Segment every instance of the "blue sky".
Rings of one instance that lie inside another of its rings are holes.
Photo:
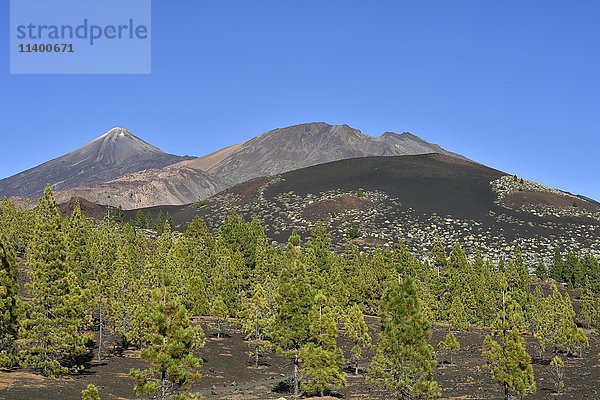
[[[77,148],[115,126],[125,127],[149,142],[170,153],[202,155],[271,129],[309,121],[343,122],[374,136],[387,131],[408,131],[485,164],[539,182],[599,199],[600,113],[600,2],[594,1],[340,1],[300,1],[154,0],[152,14],[152,75],[143,76],[9,75],[8,1],[0,7],[2,70],[0,74],[0,177],[6,177]]]

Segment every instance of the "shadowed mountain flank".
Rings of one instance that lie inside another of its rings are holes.
[[[459,241],[473,253],[477,247],[486,254],[500,256],[517,245],[521,247],[528,262],[533,263],[539,257],[550,259],[555,245],[560,244],[565,249],[600,249],[600,238],[596,232],[600,227],[600,207],[577,198],[578,208],[562,199],[568,194],[527,181],[516,183],[518,189],[512,190],[513,177],[495,169],[457,157],[439,154],[387,157],[367,157],[335,161],[268,177],[258,178],[235,186],[209,198],[204,206],[157,207],[141,210],[152,219],[167,211],[181,229],[196,215],[202,216],[215,230],[230,213],[237,212],[248,218],[255,216],[263,222],[269,237],[281,243],[285,242],[294,228],[305,239],[316,224],[323,223],[333,236],[335,246],[342,248],[349,238],[365,250],[377,245],[391,245],[400,238],[414,251],[428,252],[435,234],[439,234],[445,243]],[[561,198],[559,202],[547,205],[546,198]],[[514,198],[524,192],[524,196],[515,208]],[[520,191],[521,184],[529,192]]]

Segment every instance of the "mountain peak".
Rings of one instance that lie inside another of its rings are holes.
[[[92,143],[97,141],[110,140],[116,140],[124,138],[134,139],[138,141],[143,141],[132,133],[132,132],[125,128],[119,127],[114,127],[108,131],[91,142]]]
[[[268,131],[247,141],[186,163],[189,166],[204,170],[218,178],[227,186],[231,186],[258,177],[278,174],[296,169],[343,159],[373,156],[393,156],[438,153],[461,157],[447,151],[439,146],[427,142],[409,133],[398,134],[387,132],[379,137],[368,135],[346,124],[333,125],[323,122],[311,122],[276,129]]]
[[[107,132],[103,135],[100,137],[108,137],[115,136],[119,137],[130,136],[134,136],[130,131],[125,128],[119,127],[114,127]]]
[[[411,140],[424,141],[423,139],[414,134],[410,132],[404,132],[400,134],[394,132],[386,131],[388,132],[384,132],[381,136],[383,138],[396,138],[400,139]]]
[[[41,194],[46,184],[51,184],[56,191],[65,190],[88,184],[107,181],[123,175],[147,169],[160,168],[182,161],[190,159],[190,157],[181,157],[165,153],[156,147],[142,140],[126,129],[116,126],[107,132],[76,150],[11,177],[0,180],[0,196],[36,197]]]

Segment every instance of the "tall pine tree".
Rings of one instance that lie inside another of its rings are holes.
[[[519,396],[529,393],[535,393],[536,388],[531,360],[531,356],[527,353],[524,340],[521,335],[521,328],[523,324],[523,316],[517,304],[510,296],[507,283],[504,279],[502,283],[503,291],[502,307],[492,327],[491,333],[487,335],[484,341],[482,355],[488,360],[493,380],[502,386],[505,400],[509,400],[511,393]]]
[[[69,371],[65,363],[72,361],[75,356],[87,353],[86,345],[88,338],[84,331],[86,324],[86,300],[77,284],[78,280],[75,272],[69,268],[67,248],[61,216],[56,206],[56,201],[49,185],[38,203],[35,226],[27,251],[27,259],[30,282],[25,286],[30,299],[26,306],[26,316],[22,322],[21,332],[25,342],[24,361],[25,365],[40,371],[45,375],[57,375]]]
[[[13,250],[4,236],[0,234],[0,367],[5,366],[9,366],[14,363],[13,342],[16,336],[18,329],[19,306],[20,300],[19,287],[17,281],[18,271]]]
[[[374,383],[392,392],[396,398],[405,399],[416,397],[435,398],[441,394],[440,388],[434,377],[434,371],[436,363],[432,346],[428,343],[432,333],[430,324],[424,317],[421,311],[421,301],[418,297],[416,285],[413,277],[406,277],[390,283],[389,287],[381,301],[380,315],[382,332],[375,349],[375,355],[370,366],[373,376]]]
[[[263,289],[262,284],[258,283],[254,286],[251,298],[245,298],[242,305],[242,309],[238,314],[238,320],[241,324],[242,328],[242,332],[246,335],[246,339],[251,343],[254,348],[253,355],[255,368],[258,368],[261,353],[268,347],[269,343],[266,336],[268,331],[271,327],[273,316],[269,302],[267,292]]]
[[[308,274],[305,266],[301,259],[300,238],[294,230],[288,241],[286,262],[279,276],[278,291],[276,296],[277,310],[273,323],[272,336],[279,352],[288,358],[292,358],[294,367],[292,379],[294,395],[298,397],[300,380],[299,351],[310,339],[310,320],[309,316],[314,300],[313,290],[309,282]]]
[[[352,342],[353,346],[351,350],[352,360],[354,367],[355,375],[359,375],[359,364],[363,357],[363,350],[371,347],[372,340],[367,327],[362,310],[356,303],[347,311],[344,324],[345,334]]]
[[[344,360],[343,350],[336,345],[337,331],[337,325],[332,307],[326,305],[328,300],[324,295],[318,293],[312,310],[309,316],[310,320],[310,337],[308,343],[302,346],[299,352],[302,368],[302,381],[301,386],[304,391],[310,394],[318,394],[323,397],[325,390],[345,386],[346,382],[345,374],[343,370]]]
[[[131,375],[136,382],[134,390],[137,395],[150,395],[154,398],[162,400],[171,399],[189,399],[192,395],[189,390],[194,381],[200,378],[199,368],[202,361],[194,354],[195,350],[204,346],[205,338],[203,331],[199,326],[192,326],[186,309],[177,296],[173,295],[172,278],[166,269],[162,272],[161,287],[153,291],[152,302],[148,305],[147,322],[149,329],[147,346],[142,349],[141,358],[150,364],[150,368],[143,370],[135,369],[131,370]]]

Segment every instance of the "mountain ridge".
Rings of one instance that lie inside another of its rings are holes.
[[[430,143],[409,132],[400,133],[386,132],[377,137],[365,134],[347,125],[333,125],[323,122],[312,122],[269,130],[241,143],[231,145],[201,157],[177,156],[168,154],[141,139],[126,129],[117,126],[76,150],[33,168],[0,181],[0,195],[25,198],[39,196],[47,183],[52,184],[60,201],[67,201],[73,197],[82,197],[94,203],[118,206],[128,209],[162,205],[188,204],[211,196],[222,190],[253,178],[273,175],[328,162],[357,157],[439,153],[465,159],[465,157],[448,151],[438,145]]]
[[[371,156],[391,156],[417,154],[438,153],[466,159],[464,156],[450,152],[435,144],[430,143],[410,133],[401,134],[386,132],[377,137],[365,134],[347,124],[333,125],[323,122],[312,122],[274,129],[258,135],[248,140],[196,159],[180,163],[191,167],[202,166],[205,171],[219,178],[229,187],[247,180],[262,176],[268,176],[323,163],[344,159]],[[210,157],[219,161],[210,163],[204,157]]]
[[[147,169],[163,167],[192,158],[188,156],[179,156],[166,153],[139,138],[124,128],[114,128],[75,150],[14,175],[0,180],[0,196],[37,198],[43,191],[44,187],[49,183],[56,192],[71,189],[79,186],[103,182],[116,178],[128,173],[136,172]]]

